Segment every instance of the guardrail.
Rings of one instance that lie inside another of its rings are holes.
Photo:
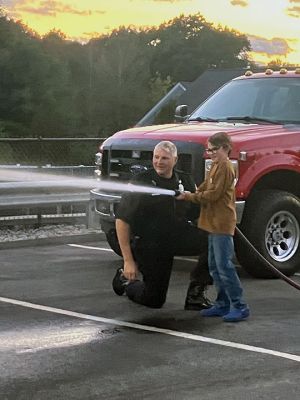
[[[68,181],[62,181],[48,180],[50,181],[26,182],[0,182],[0,225],[25,225],[32,224],[40,226],[46,223],[64,222],[76,219],[84,220],[86,225],[88,225],[89,211],[89,190],[77,188],[72,184],[68,185]]]
[[[73,177],[93,177],[94,175],[95,165],[56,165],[56,166],[49,164],[44,165],[40,166],[34,165],[24,165],[18,164],[6,165],[0,164],[0,170],[4,175],[6,170],[14,171],[18,172],[39,173],[53,175],[61,175]]]
[[[0,181],[7,181],[11,179],[7,176],[11,172],[15,172],[24,176],[24,180],[28,178],[24,175],[50,175],[54,176],[61,175],[72,177],[90,178],[94,177],[94,156],[105,138],[48,138],[39,137],[35,138],[0,138],[1,149],[0,154]],[[8,182],[0,184],[0,225],[17,225],[31,224],[40,225],[48,222],[63,221],[63,222],[78,218],[88,224],[89,212],[89,190],[81,188],[65,189],[62,185],[53,193],[45,188],[41,189],[29,189],[30,183],[25,182],[20,178],[18,183],[13,183],[10,188]],[[54,187],[55,183],[48,182],[47,189]],[[56,183],[61,180],[59,176]]]
[[[58,193],[54,194],[31,194],[23,195],[19,194],[11,195],[0,195],[0,226],[15,225],[25,225],[32,224],[39,226],[49,223],[57,223],[68,222],[76,220],[84,221],[85,224],[88,225],[89,211],[89,193]]]

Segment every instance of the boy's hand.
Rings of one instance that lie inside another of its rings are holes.
[[[176,197],[177,200],[185,200],[186,196],[187,193],[191,193],[187,191],[183,191],[185,192],[182,192],[177,196]]]

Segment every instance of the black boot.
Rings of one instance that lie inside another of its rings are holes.
[[[207,285],[199,282],[197,281],[191,281],[187,292],[184,309],[187,310],[199,310],[206,309],[210,308],[213,304],[210,301],[205,295],[205,291],[207,287]]]

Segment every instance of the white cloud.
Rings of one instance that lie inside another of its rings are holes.
[[[286,56],[293,51],[289,45],[287,40],[282,38],[273,38],[269,40],[262,37],[260,37],[252,35],[248,35],[248,37],[251,43],[252,49],[253,52],[260,53],[268,54],[270,56]]]

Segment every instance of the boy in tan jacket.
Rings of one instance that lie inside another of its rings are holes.
[[[232,258],[234,251],[233,237],[236,223],[235,196],[235,175],[233,167],[228,157],[232,147],[231,141],[227,134],[222,132],[218,132],[209,138],[207,152],[210,156],[213,162],[210,170],[205,181],[197,188],[196,193],[184,192],[177,197],[178,200],[183,200],[201,204],[201,210],[198,222],[198,227],[208,232],[208,248],[209,254],[208,258],[209,270],[217,290],[217,297],[215,303],[211,308],[201,311],[200,314],[205,317],[223,317],[224,322],[238,322],[247,319],[250,313],[249,309],[243,298],[243,290],[238,276],[235,267],[232,262]]]

